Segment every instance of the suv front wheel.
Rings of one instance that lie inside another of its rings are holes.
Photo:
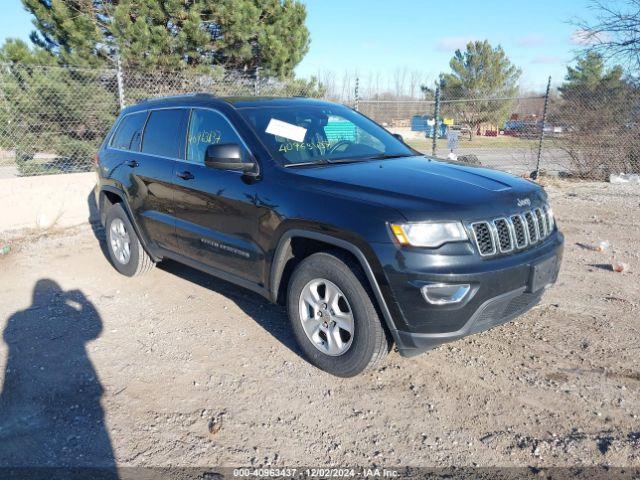
[[[122,274],[131,277],[144,273],[152,269],[155,263],[144,250],[126,213],[120,204],[110,205],[106,215],[105,228],[107,247],[110,259],[113,266]]]
[[[351,377],[373,367],[386,356],[390,348],[390,342],[368,291],[366,280],[358,264],[340,252],[320,252],[312,255],[300,262],[292,274],[288,289],[288,312],[292,328],[298,344],[308,360],[319,368],[339,377]]]

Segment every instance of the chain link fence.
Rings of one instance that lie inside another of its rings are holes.
[[[407,143],[421,152],[441,158],[449,158],[508,171],[517,174],[528,173],[535,169],[539,146],[540,128],[529,121],[510,120],[505,126],[504,122],[487,120],[483,121],[499,102],[509,113],[504,117],[542,119],[544,97],[526,97],[495,100],[491,99],[444,99],[425,101],[359,100],[359,111],[385,126],[394,133],[400,134]],[[564,164],[556,168],[565,168]]]
[[[568,172],[575,177],[602,180],[609,179],[611,174],[640,174],[640,89],[630,84],[623,84],[613,88],[607,88],[603,85],[589,88],[568,89],[550,99],[547,128],[550,134],[547,141],[550,148],[543,151],[542,166],[553,165],[566,159],[568,163]]]
[[[520,175],[542,172],[583,179],[606,180],[613,174],[640,174],[640,90],[629,84],[614,89],[585,87],[543,95],[506,98],[482,98],[462,99],[439,97],[432,100],[358,100],[359,110],[393,132],[402,135],[405,141],[422,152],[442,158],[449,158],[503,170]]]
[[[5,177],[87,171],[97,148],[119,111],[116,70],[97,71],[93,70],[52,68],[34,65],[0,65],[0,178]]]
[[[607,179],[612,173],[640,173],[640,93],[631,86],[616,90],[597,88],[509,98],[447,98],[438,94],[429,99],[416,99],[374,91],[370,88],[358,89],[358,79],[346,89],[326,88],[314,81],[298,80],[283,82],[215,71],[206,73],[119,71],[115,69],[91,70],[21,64],[0,64],[0,178],[7,177],[89,171],[97,148],[123,105],[130,105],[146,98],[205,91],[218,96],[309,96],[340,102],[356,108],[394,133],[400,134],[408,144],[425,153],[442,158],[450,158],[508,171],[519,175],[541,170],[592,179]]]
[[[205,92],[220,96],[243,96],[252,95],[324,97],[323,89],[313,82],[298,80],[284,82],[213,71],[207,74],[176,72],[120,72],[115,69],[95,70],[21,64],[0,64],[0,178],[89,171],[100,144],[123,106],[133,104],[147,98],[198,92]]]

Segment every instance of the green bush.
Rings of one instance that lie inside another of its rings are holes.
[[[1,78],[5,107],[2,117],[3,126],[0,135],[2,148],[15,150],[17,165],[21,175],[30,175],[88,170],[92,159],[106,133],[117,115],[118,105],[115,93],[115,75],[111,73],[100,73],[95,71],[68,69],[20,64],[5,64]]]

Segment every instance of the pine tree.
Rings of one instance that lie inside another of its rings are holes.
[[[104,14],[101,0],[22,0],[25,7],[34,16],[33,23],[37,30],[32,32],[30,38],[35,45],[48,51],[57,57],[62,64],[80,66],[97,66],[107,58],[109,53],[104,28],[100,27]]]
[[[300,0],[27,0],[22,0],[25,6],[35,17],[34,21],[37,31],[32,34],[32,42],[57,56],[62,64],[95,66],[108,60],[118,51],[125,66],[146,69],[167,69],[172,70],[217,65],[228,69],[252,73],[260,67],[264,74],[284,78],[289,77],[308,50],[309,34],[305,25],[306,9]]]
[[[592,97],[596,94],[604,94],[609,97],[617,96],[624,91],[627,85],[623,78],[624,72],[620,66],[614,66],[608,69],[601,54],[590,51],[578,59],[575,67],[568,66],[564,84],[559,89],[562,95],[565,100],[570,100],[582,97],[586,98]]]
[[[512,100],[503,100],[516,96],[518,88],[517,84],[521,71],[510,62],[503,49],[499,46],[494,49],[487,40],[468,43],[464,52],[457,50],[450,62],[451,73],[444,73],[440,75],[440,85],[443,99],[474,99],[470,101],[451,105],[444,105],[444,112],[452,115],[469,126],[473,135],[480,125],[487,122],[497,125],[506,120],[512,105]]]
[[[624,71],[619,65],[607,69],[603,57],[596,52],[590,51],[577,60],[575,67],[568,66],[564,84],[558,89],[561,94],[561,113],[564,118],[570,118],[573,126],[573,131],[588,134],[597,132],[605,125],[615,125],[628,120],[633,110],[632,93],[632,87],[623,77]]]

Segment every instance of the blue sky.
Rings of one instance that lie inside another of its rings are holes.
[[[305,76],[326,69],[340,72],[346,69],[357,70],[361,75],[371,71],[384,71],[390,76],[397,67],[422,71],[426,77],[435,79],[439,72],[448,70],[448,64],[456,48],[462,47],[470,40],[488,40],[494,45],[501,44],[510,59],[523,70],[521,85],[526,88],[544,88],[548,75],[552,76],[554,83],[560,83],[565,75],[567,62],[571,61],[579,47],[575,34],[576,27],[567,23],[575,18],[592,19],[594,15],[587,0],[545,0],[523,1],[487,0],[460,0],[456,2],[408,0],[305,0],[308,12],[307,24],[311,34],[311,46],[309,52],[298,67],[296,72]]]
[[[503,0],[460,0],[453,2],[427,0],[303,0],[308,10],[307,24],[311,35],[310,51],[297,68],[295,73],[306,77],[322,71],[331,71],[341,75],[346,71],[357,72],[363,77],[378,71],[390,81],[394,71],[404,68],[420,72],[423,80],[432,81],[442,70],[447,70],[449,60],[457,47],[462,47],[468,40],[487,39],[493,44],[501,44],[511,60],[523,70],[521,84],[524,89],[543,89],[548,76],[552,75],[554,84],[560,83],[565,75],[567,62],[571,61],[580,46],[575,34],[576,28],[567,22],[578,17],[587,20],[594,16],[587,0],[543,0],[510,2]],[[32,27],[30,15],[23,9],[21,0],[1,0],[0,5],[0,42],[9,37],[28,39]]]

